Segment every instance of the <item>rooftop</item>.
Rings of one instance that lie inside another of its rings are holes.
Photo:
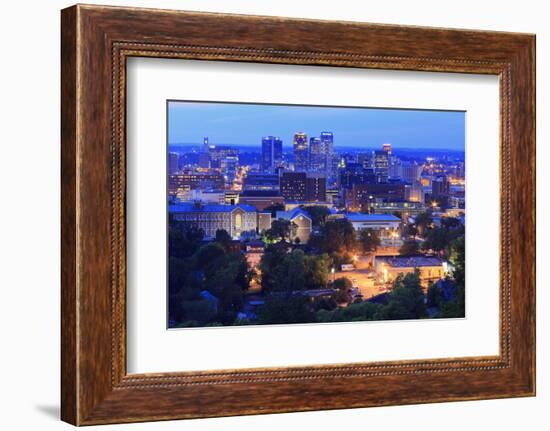
[[[440,258],[435,256],[419,255],[413,256],[377,256],[375,258],[378,262],[382,262],[392,267],[397,268],[414,268],[418,267],[435,266],[441,266],[443,262]]]
[[[251,205],[241,204],[235,205],[213,204],[202,204],[199,206],[192,202],[183,202],[179,203],[169,204],[169,213],[188,212],[230,212],[238,208],[239,208],[247,212],[256,212],[256,208]]]
[[[277,211],[276,214],[276,218],[281,218],[289,220],[291,220],[301,215],[302,216],[311,220],[311,218],[307,212],[300,208],[294,208],[293,210],[287,211]]]
[[[354,222],[400,222],[401,219],[392,214],[371,214],[353,213],[343,214],[349,221]]]

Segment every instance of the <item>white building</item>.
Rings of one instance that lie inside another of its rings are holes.
[[[217,230],[222,229],[227,231],[233,239],[239,239],[242,233],[256,231],[258,223],[256,207],[248,205],[230,205],[208,204],[204,205],[199,202],[186,202],[169,205],[169,213],[175,221],[179,221],[191,223],[204,231],[206,238],[214,238]]]
[[[342,215],[349,220],[357,233],[363,230],[371,229],[377,233],[381,241],[381,246],[392,247],[398,247],[402,245],[401,233],[400,229],[401,225],[401,219],[391,214],[373,214],[350,213]]]

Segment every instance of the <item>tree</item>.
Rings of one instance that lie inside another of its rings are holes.
[[[324,287],[327,285],[329,276],[329,269],[331,261],[329,256],[325,254],[320,255],[308,255],[304,257],[305,271],[305,289],[312,289]]]
[[[223,247],[227,249],[227,246],[231,243],[232,239],[228,232],[224,229],[217,229],[215,235],[215,241],[222,245]]]
[[[440,317],[444,317],[448,318],[455,317],[465,317],[465,240],[463,236],[454,241],[451,248],[451,262],[454,268],[453,275],[456,285],[456,290],[455,297],[450,301],[442,303]]]
[[[427,306],[430,307],[439,307],[443,299],[441,289],[435,284],[433,283],[429,285],[427,293]]]
[[[333,284],[333,288],[337,290],[335,298],[338,303],[349,303],[351,298],[350,297],[350,292],[353,286],[351,281],[346,277],[342,277],[335,280]]]
[[[169,220],[168,239],[168,248],[169,256],[173,257],[184,258],[191,256],[198,248],[204,236],[204,230],[197,228],[194,224],[183,222],[177,222],[171,216]]]
[[[427,317],[426,307],[424,301],[424,294],[420,282],[420,275],[418,269],[413,273],[398,276],[389,295],[388,302],[380,311],[376,317],[383,320],[417,319]]]
[[[280,284],[276,290],[293,292],[305,289],[306,268],[305,267],[305,255],[303,251],[297,248],[287,255],[283,263],[284,267],[283,277]]]
[[[433,218],[431,212],[427,211],[420,213],[416,216],[415,221],[415,225],[420,236],[425,236],[426,232],[433,222]]]
[[[196,269],[204,272],[205,276],[209,277],[213,274],[223,265],[226,252],[224,248],[219,244],[215,242],[211,242],[199,248],[193,257],[194,257]]]
[[[276,219],[271,223],[271,228],[266,231],[267,237],[272,240],[277,240],[279,239],[283,241],[295,236],[297,225],[289,220],[283,219]]]
[[[450,246],[450,241],[451,239],[448,231],[443,227],[435,227],[437,228],[430,229],[426,235],[426,239],[423,244],[423,248],[429,250],[433,250],[438,253],[441,254],[447,250]]]
[[[360,231],[359,236],[359,243],[362,249],[365,253],[377,251],[375,250],[380,246],[381,242],[379,237],[376,231],[370,228],[366,229]]]
[[[308,214],[311,217],[313,226],[321,226],[325,223],[327,215],[330,215],[330,210],[326,206],[318,205],[314,205],[310,206],[301,206]]]
[[[261,281],[262,289],[263,291],[268,293],[277,290],[282,279],[284,270],[283,263],[287,255],[288,247],[283,243],[278,243],[276,244],[269,244],[265,250],[260,262],[259,268],[262,275]]]
[[[419,253],[419,247],[418,242],[414,239],[407,239],[400,248],[399,250],[399,254],[405,256],[411,256],[415,255]]]
[[[315,314],[310,305],[307,297],[300,295],[286,297],[268,296],[265,301],[264,305],[260,306],[257,311],[257,316],[259,324],[277,324],[300,323],[309,323],[315,321]]]
[[[378,304],[365,301],[360,303],[350,305],[344,308],[338,308],[333,311],[321,310],[316,313],[316,318],[317,322],[339,322],[362,321],[376,320],[383,306],[382,304]]]
[[[320,240],[319,241],[323,251],[327,253],[343,253],[347,252],[351,253],[355,251],[356,245],[355,229],[349,220],[345,219],[338,219],[331,221],[327,221],[321,230]]]

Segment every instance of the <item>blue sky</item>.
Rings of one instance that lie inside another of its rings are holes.
[[[294,132],[305,131],[309,137],[318,136],[321,131],[330,131],[334,133],[335,147],[378,147],[387,142],[392,144],[395,148],[414,148],[464,150],[465,138],[465,112],[360,108],[323,107],[292,105],[271,105],[170,101],[168,106],[169,124],[169,143],[201,143],[203,138],[207,136],[211,144],[226,144],[248,146],[260,146],[262,136],[269,135],[281,136],[285,147],[291,147]]]

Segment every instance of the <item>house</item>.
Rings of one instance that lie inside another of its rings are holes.
[[[307,243],[311,235],[312,229],[312,220],[306,211],[300,208],[296,208],[290,211],[276,211],[276,219],[283,219],[288,220],[293,223],[297,226],[290,241],[295,241],[297,237],[302,244]]]

